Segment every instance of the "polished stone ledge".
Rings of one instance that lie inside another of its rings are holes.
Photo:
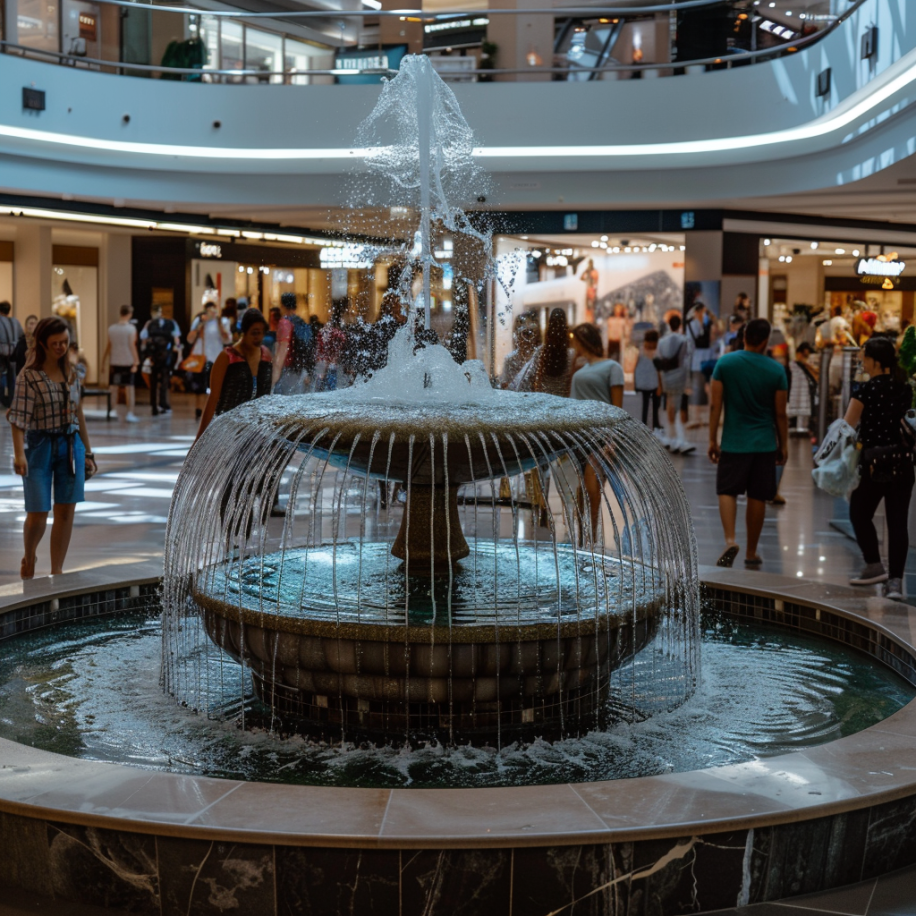
[[[746,830],[819,819],[916,796],[916,702],[866,731],[806,751],[713,769],[599,783],[480,789],[348,789],[251,783],[149,771],[132,767],[67,758],[0,740],[0,811],[16,816],[145,834],[292,846],[412,849],[562,846],[643,841]],[[916,655],[907,607],[845,588],[810,584],[756,572],[706,569],[702,577],[707,587],[751,594],[788,605],[830,609],[843,618],[881,633],[907,654]],[[0,621],[8,611],[81,593],[103,592],[119,583],[156,583],[154,563],[38,580],[0,595]]]

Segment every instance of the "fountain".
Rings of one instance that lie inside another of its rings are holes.
[[[163,578],[156,569],[104,568],[32,584],[24,594],[0,599],[0,836],[0,880],[41,896],[149,913],[444,912],[542,914],[589,908],[616,916],[637,911],[677,916],[831,888],[912,864],[916,790],[911,765],[916,652],[906,615],[843,589],[707,569],[702,626],[693,536],[684,493],[667,457],[640,424],[607,405],[496,391],[476,355],[478,302],[490,303],[486,237],[456,205],[483,186],[456,103],[422,59],[407,58],[365,128],[367,205],[403,198],[416,217],[397,256],[406,264],[397,286],[413,317],[390,344],[387,366],[347,390],[302,397],[260,399],[218,419],[191,451],[173,496]],[[432,282],[443,232],[455,235],[468,336],[464,354],[432,343]],[[589,464],[606,486],[597,526],[578,497]],[[695,694],[702,634],[704,678]]]

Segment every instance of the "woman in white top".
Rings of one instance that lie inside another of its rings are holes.
[[[231,325],[228,319],[219,317],[217,304],[213,302],[206,302],[203,313],[194,319],[188,334],[188,342],[192,344],[191,355],[202,354],[206,361],[202,371],[191,376],[190,387],[195,394],[196,418],[200,419],[207,399],[210,372],[212,365],[227,346],[232,343]]]

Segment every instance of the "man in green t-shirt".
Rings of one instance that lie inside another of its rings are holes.
[[[726,546],[716,565],[730,567],[739,551],[736,539],[737,496],[747,493],[747,538],[745,567],[757,569],[763,564],[757,548],[764,521],[766,503],[774,498],[777,491],[776,468],[785,464],[787,455],[788,423],[786,414],[787,380],[785,369],[765,353],[772,328],[766,319],[754,319],[745,326],[744,349],[726,355],[718,360],[712,376],[709,459],[718,465],[716,486]],[[719,423],[723,408],[725,412],[721,446],[718,441]]]

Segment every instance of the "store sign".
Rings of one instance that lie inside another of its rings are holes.
[[[97,41],[97,19],[95,15],[84,12],[79,13],[79,37],[87,41]]]
[[[335,269],[339,268],[356,269],[369,269],[372,265],[371,255],[367,246],[359,245],[343,245],[332,247],[325,247],[320,250],[320,265],[322,269]]]
[[[386,75],[384,71],[397,70],[407,50],[407,45],[397,45],[370,52],[364,51],[341,51],[336,54],[334,60],[335,78],[338,83],[347,84],[379,83]]]
[[[862,257],[857,264],[856,271],[859,276],[869,276],[876,277],[897,278],[901,276],[905,269],[905,262],[896,259],[868,258]]]
[[[221,246],[217,244],[207,243],[200,243],[200,253],[201,257],[216,258],[221,258]]]
[[[424,30],[427,34],[431,34],[445,31],[464,30],[475,28],[481,28],[489,25],[489,19],[485,17],[470,19],[449,20],[426,25],[424,26]]]

